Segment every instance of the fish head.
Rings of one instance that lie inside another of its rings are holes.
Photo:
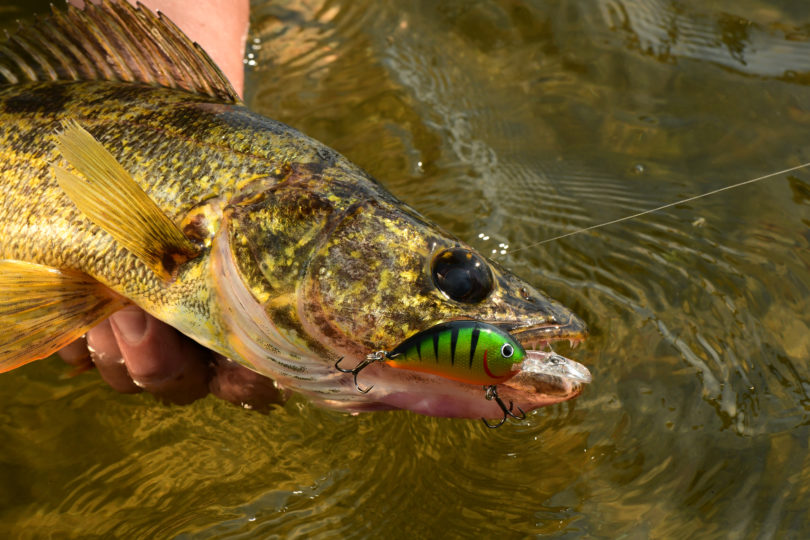
[[[347,365],[358,365],[373,351],[390,351],[404,340],[435,325],[454,320],[480,320],[509,332],[527,349],[543,348],[562,339],[576,344],[587,336],[585,324],[570,310],[444,231],[399,201],[373,198],[348,207],[332,224],[329,231],[312,255],[297,294],[299,315],[307,332]],[[361,403],[344,401],[343,396],[330,400],[330,405],[355,410],[402,408],[435,416],[472,417],[495,417],[501,413],[493,402],[485,400],[482,387],[461,383],[443,377],[394,368],[377,363],[364,369],[358,377],[364,387],[374,386]],[[590,378],[586,368],[569,359],[570,369],[560,368],[560,355],[552,362],[529,351],[533,364],[499,386],[501,396],[526,410],[574,398]],[[350,375],[341,375],[349,393],[359,394]]]

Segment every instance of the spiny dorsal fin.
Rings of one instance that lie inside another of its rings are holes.
[[[167,18],[161,14],[156,15],[140,4],[135,8],[125,0],[103,0],[99,5],[87,2],[84,10],[71,6],[65,11],[53,9],[53,14],[30,25],[22,26],[0,46],[0,85],[43,81],[72,80],[103,80],[141,83],[181,89],[232,103],[239,103],[240,99],[230,83],[206,53]]]
[[[63,132],[57,135],[57,147],[65,158],[86,180],[60,167],[54,167],[55,176],[60,186],[84,215],[115,238],[124,247],[139,258],[160,277],[167,280],[171,279],[177,266],[197,256],[200,251],[164,213],[101,143],[75,122],[69,122]]]

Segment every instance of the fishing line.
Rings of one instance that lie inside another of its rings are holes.
[[[640,217],[652,213],[668,208],[722,192],[750,184],[804,168],[810,166],[810,161],[796,166],[768,174],[731,185],[720,188],[701,194],[676,201],[620,218],[583,228],[540,241],[509,251],[512,253],[551,242],[588,231]]]

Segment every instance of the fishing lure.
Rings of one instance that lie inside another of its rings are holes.
[[[496,401],[505,415],[498,424],[491,425],[484,420],[488,427],[497,427],[503,424],[508,416],[520,419],[525,418],[525,413],[518,407],[521,415],[514,415],[512,402],[508,408],[498,395],[496,385],[506,381],[517,373],[526,355],[526,351],[511,335],[495,326],[477,321],[461,320],[442,323],[410,337],[390,351],[377,351],[370,354],[354,368],[348,369],[339,367],[342,357],[334,365],[340,372],[353,374],[356,388],[360,393],[367,393],[372,387],[364,389],[358,385],[357,376],[366,367],[376,362],[381,362],[395,368],[429,373],[465,383],[484,386],[486,399]]]

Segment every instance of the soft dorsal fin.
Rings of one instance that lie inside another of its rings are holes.
[[[118,242],[139,258],[162,279],[170,280],[179,265],[199,255],[199,250],[162,211],[100,142],[75,122],[69,122],[63,133],[57,135],[57,146],[64,157],[86,180],[60,167],[53,167],[58,184],[84,215],[115,238]]]
[[[240,103],[240,99],[230,83],[206,53],[162,14],[155,14],[139,3],[135,8],[125,0],[103,0],[97,5],[87,1],[84,10],[69,5],[66,11],[54,9],[52,14],[30,25],[23,25],[0,46],[0,85],[44,81],[104,80],[142,83],[180,89],[232,103]]]

